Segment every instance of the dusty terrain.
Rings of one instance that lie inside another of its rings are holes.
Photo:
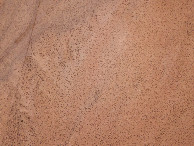
[[[7,146],[11,145],[24,146],[30,145],[35,146],[65,145],[72,146],[78,145],[89,146],[139,146],[143,145],[168,146],[194,146],[194,131],[193,127],[194,113],[194,25],[194,0],[0,0],[0,146]]]

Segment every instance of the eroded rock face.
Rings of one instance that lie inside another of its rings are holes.
[[[0,145],[109,145],[193,145],[193,103],[194,91],[193,87],[194,81],[194,45],[192,28],[193,24],[193,0],[187,0],[5,0],[0,0]]]

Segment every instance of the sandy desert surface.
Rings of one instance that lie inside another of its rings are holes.
[[[0,146],[7,146],[100,146],[194,146],[194,27],[194,0],[189,0],[0,0]]]

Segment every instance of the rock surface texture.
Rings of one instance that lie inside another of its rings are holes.
[[[194,146],[194,30],[194,0],[189,0],[0,0],[0,146],[42,146],[78,146],[160,146]]]

